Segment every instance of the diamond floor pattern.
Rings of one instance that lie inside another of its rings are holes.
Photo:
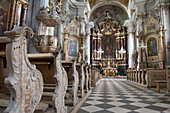
[[[101,79],[100,83],[98,84],[96,88],[94,88],[91,94],[84,103],[79,110],[78,113],[170,113],[170,96],[166,96],[165,94],[158,93],[154,91],[153,90],[138,86],[128,82],[128,81],[120,79]]]

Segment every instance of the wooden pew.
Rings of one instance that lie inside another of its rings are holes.
[[[62,61],[62,64],[66,71],[68,76],[68,87],[69,85],[68,90],[69,88],[68,93],[69,91],[72,96],[72,103],[69,103],[69,105],[71,105],[75,106],[78,102],[78,95],[77,97],[79,82],[79,75],[77,70],[76,69],[76,60],[72,61]]]
[[[83,63],[77,63],[76,68],[77,66],[77,70],[79,74],[79,88],[80,96],[79,97],[83,98],[84,96],[84,89],[85,79],[85,75],[84,68],[85,64]]]
[[[170,66],[166,66],[166,76],[167,88],[166,94],[169,95],[170,95]]]
[[[8,38],[9,43],[6,46],[6,52],[7,66],[9,70],[9,73],[7,78],[5,78],[5,84],[8,88],[10,92],[10,100],[6,100],[4,104],[5,105],[9,101],[8,107],[6,108],[4,112],[20,113],[23,112],[29,113],[33,113],[40,101],[43,91],[43,80],[41,72],[37,70],[35,66],[31,64],[30,63],[27,57],[26,44],[26,38],[32,38],[33,34],[33,31],[28,27],[16,27],[11,31],[5,32],[5,34],[10,40],[10,42]]]
[[[85,73],[85,92],[88,93],[89,91],[89,77],[88,70],[88,66],[87,63],[84,67]]]
[[[67,112],[67,108],[65,105],[65,98],[66,92],[68,85],[68,79],[67,74],[65,70],[62,65],[61,60],[61,50],[62,50],[60,46],[58,46],[58,50],[56,52],[52,53],[48,53],[28,54],[28,56],[32,62],[32,63],[36,64],[37,67],[43,74],[45,84],[44,86],[44,90],[42,102],[46,103],[46,101],[48,101],[47,105],[48,104],[54,108],[54,111],[51,112],[58,112],[56,113],[64,112],[62,113]]]
[[[88,69],[89,79],[89,89],[91,89],[91,87],[92,81],[91,83],[92,78],[91,65],[88,65]]]
[[[168,83],[167,82],[166,80],[155,80],[157,91],[158,92],[160,92],[160,84],[164,83]]]

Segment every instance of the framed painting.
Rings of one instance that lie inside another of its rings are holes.
[[[115,58],[115,52],[116,54],[115,50],[116,46],[116,42],[115,37],[111,36],[113,35],[107,36],[109,35],[104,35],[102,39],[102,50],[104,50],[104,52],[103,56],[108,57],[109,56]]]
[[[71,34],[78,35],[78,28],[76,24],[74,23],[72,23],[69,28],[69,33]]]
[[[158,57],[159,50],[158,43],[158,39],[154,36],[149,37],[146,41],[146,45],[147,49],[146,50],[149,63],[150,62],[158,61],[159,60]]]
[[[152,20],[148,21],[148,23],[146,24],[146,28],[144,29],[146,29],[146,33],[151,32],[156,30],[156,22],[155,22]]]
[[[68,45],[68,55],[70,60],[76,57],[77,57],[78,53],[78,41],[76,39],[72,38],[70,40],[69,38]]]

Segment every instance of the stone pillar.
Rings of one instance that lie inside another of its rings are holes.
[[[141,67],[142,59],[142,54],[141,41],[141,36],[136,37],[138,38],[139,47],[138,48],[138,69],[139,69],[143,68]]]
[[[93,27],[93,23],[91,22],[87,22],[86,25],[86,36],[87,38],[85,44],[85,49],[86,47],[85,52],[88,58],[88,62],[87,60],[88,64],[90,64],[90,40],[91,28]]]
[[[134,32],[134,27],[133,22],[129,21],[127,26],[128,28],[128,50],[129,54],[128,58],[129,56],[128,62],[129,68],[135,68],[134,64],[135,62],[133,57],[134,55],[135,49],[135,45]]]
[[[60,24],[58,27],[58,38],[59,42],[63,48],[64,43],[63,45],[64,39],[63,34],[62,34],[64,31],[63,24]]]
[[[170,65],[170,54],[169,56],[170,52],[170,6],[166,4],[164,4],[163,15],[163,17],[162,17],[164,20],[164,29],[166,30],[165,33],[165,44],[166,58],[166,65]]]

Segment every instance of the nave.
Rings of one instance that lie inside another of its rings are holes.
[[[116,79],[101,79],[99,83],[96,88],[94,88],[91,94],[84,103],[81,107],[78,113],[170,113],[170,96],[167,96],[163,93],[158,93],[154,90],[156,89],[149,89],[139,86],[132,84],[126,80]]]

